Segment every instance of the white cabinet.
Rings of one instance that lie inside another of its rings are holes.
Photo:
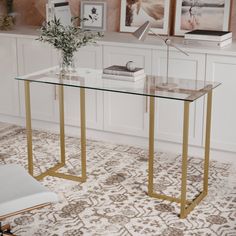
[[[37,41],[33,38],[18,38],[17,41],[18,65],[19,74],[22,75],[32,73],[44,69],[48,68],[52,66],[52,51],[50,47],[42,43]],[[55,87],[53,86],[46,85],[34,83],[31,83],[31,104],[32,118],[34,119],[46,121],[55,121]],[[20,87],[21,115],[23,116],[25,115],[24,94],[24,83],[19,81]]]
[[[19,73],[19,75],[27,74],[57,65],[59,61],[58,54],[47,45],[30,38],[18,38],[17,41]],[[59,112],[58,98],[56,88],[55,86],[43,85],[44,84],[31,83],[31,102],[32,118],[37,120],[58,122]],[[87,128],[102,129],[103,125],[103,93],[92,90],[86,90],[86,102]],[[80,125],[80,93],[78,88],[71,88],[65,87],[65,122],[67,125],[78,126]],[[76,66],[100,69],[102,68],[102,46],[88,46],[80,49],[76,55]],[[21,104],[21,113],[23,117],[25,112],[24,107],[24,88],[23,83],[20,82]]]
[[[157,99],[156,110],[156,137],[162,140],[180,143],[182,140],[183,114],[183,102],[179,101],[163,99]],[[170,52],[169,69],[169,77],[176,77],[194,80],[205,80],[205,54],[189,53],[189,57],[179,52],[172,51]],[[190,122],[189,143],[195,145],[202,145],[203,112],[204,108],[203,103],[204,99],[202,98],[196,102],[192,103],[190,107]],[[153,50],[152,65],[154,75],[165,76],[166,74],[166,50]]]
[[[0,114],[16,116],[19,116],[19,104],[18,83],[14,78],[16,77],[17,73],[17,61],[16,42],[16,38],[10,37],[0,37]]]
[[[104,92],[104,130],[107,131],[114,132],[131,135],[140,136],[147,136],[148,132],[148,119],[147,102],[146,98],[142,96],[138,96],[123,94],[108,92]],[[138,67],[144,67],[146,75],[151,73],[151,50],[147,49],[143,49],[120,47],[104,46],[104,54],[103,58],[104,62],[104,67],[107,67],[111,65],[125,65],[129,61],[134,61]],[[123,83],[131,83],[125,81]]]
[[[198,48],[188,49],[189,56],[184,55],[172,48],[170,54],[169,76],[196,80],[215,80],[223,83],[213,93],[212,130],[211,147],[220,151],[236,153],[236,112],[234,108],[236,81],[236,64],[235,43],[232,43],[232,50],[227,48],[222,50],[208,49],[206,52]],[[0,35],[0,83],[0,117],[4,121],[12,117],[15,122],[18,117],[25,116],[24,106],[24,83],[13,79],[18,75],[29,74],[58,64],[58,57],[55,51],[51,47],[28,36]],[[86,114],[87,128],[113,133],[136,136],[134,140],[144,140],[137,137],[148,137],[149,115],[149,99],[142,96],[97,91],[86,89]],[[99,45],[81,48],[76,55],[77,66],[90,68],[101,69],[115,64],[124,65],[131,60],[135,62],[137,66],[145,69],[146,74],[166,76],[166,49],[160,45],[154,48],[148,43],[140,47],[140,44],[130,46],[125,34],[115,34],[111,37],[120,36],[112,41],[100,41]],[[155,136],[158,140],[162,140],[169,144],[182,143],[183,107],[183,102],[163,99],[156,99],[156,119]],[[31,83],[31,104],[33,120],[44,121],[45,125],[59,122],[58,98],[55,86]],[[205,99],[202,98],[190,106],[190,137],[189,142],[196,147],[200,148],[204,145],[205,109]],[[65,87],[65,120],[67,125],[80,127],[80,89]],[[44,125],[41,121],[37,123]]]
[[[212,148],[236,152],[236,111],[235,107],[236,95],[236,57],[219,56],[213,55],[207,55],[207,62],[206,79],[213,81],[219,82],[223,83],[213,92],[213,100],[212,123],[212,127],[211,144]]]
[[[91,90],[87,89],[86,92],[86,124],[87,128],[101,130],[103,127],[103,93],[100,91]],[[80,126],[80,91],[78,88],[66,87],[64,89],[65,96],[64,94],[65,108],[65,124],[73,126]],[[102,46],[95,46],[87,46],[80,49],[75,55],[75,62],[77,67],[89,68],[98,69],[102,69]],[[58,60],[58,55],[54,54],[54,65]]]

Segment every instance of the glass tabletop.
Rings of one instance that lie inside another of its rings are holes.
[[[54,67],[30,75],[20,76],[16,78],[18,80],[49,84],[83,88],[97,90],[129,94],[162,98],[186,101],[192,102],[204,95],[213,89],[220,85],[220,83],[214,82],[203,81],[199,81],[188,79],[172,78],[168,78],[168,84],[165,77],[155,76],[150,76],[148,75],[144,78],[135,82],[131,81],[127,81],[116,79],[111,79],[103,78],[102,74],[102,70],[91,69],[85,68],[77,68],[75,72],[69,75],[65,75],[63,76],[58,73],[58,69]]]

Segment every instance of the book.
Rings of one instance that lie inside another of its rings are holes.
[[[139,75],[144,74],[144,69],[142,68],[137,68],[133,71],[129,71],[125,66],[114,65],[109,67],[108,67],[104,69],[103,68],[103,73],[106,74],[116,75],[131,76],[135,76]]]
[[[146,87],[146,81],[145,79],[141,79],[136,81],[128,81],[116,79],[110,79],[102,78],[103,80],[103,86],[108,90],[116,90],[116,88],[119,88],[119,90],[123,89],[121,90],[128,92],[128,91],[132,91],[134,92],[135,90],[144,91]]]
[[[212,41],[216,41],[218,42],[226,40],[230,38],[232,38],[232,32],[228,31],[222,31],[204,30],[192,30],[194,31],[186,32],[184,38],[187,39],[201,40]]]
[[[111,79],[119,81],[119,80],[128,81],[134,82],[145,78],[147,76],[144,73],[140,75],[134,76],[117,75],[109,74],[104,74],[103,72],[102,78],[105,79]]]
[[[219,48],[224,47],[230,45],[232,42],[232,38],[228,38],[230,39],[227,39],[223,41],[218,42],[216,41],[208,41],[202,40],[188,39],[184,39],[183,44],[187,46],[190,45],[188,46],[193,46],[210,47],[221,47]]]

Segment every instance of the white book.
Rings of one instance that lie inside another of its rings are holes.
[[[190,45],[188,46],[193,46],[210,47],[219,47],[221,48],[229,45],[232,44],[232,38],[228,38],[230,39],[227,39],[223,41],[218,42],[216,41],[212,41],[198,40],[188,39],[184,39],[183,44],[187,46]]]
[[[103,72],[102,78],[107,79],[111,79],[119,81],[120,80],[126,81],[130,81],[134,82],[145,78],[146,76],[147,75],[143,74],[135,76],[126,76],[120,75],[104,74]]]
[[[226,40],[230,38],[232,38],[232,32],[228,31],[222,31],[204,30],[192,30],[194,31],[186,32],[184,38],[187,39],[198,40],[215,41],[220,42]]]
[[[131,76],[135,76],[139,75],[144,74],[144,69],[142,68],[135,68],[135,70],[133,71],[128,70],[125,66],[114,65],[103,69],[103,73],[106,74],[118,75]]]

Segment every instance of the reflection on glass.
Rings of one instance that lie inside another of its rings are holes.
[[[144,96],[151,96],[155,97],[173,99],[187,101],[193,101],[207,93],[209,91],[220,85],[219,83],[214,82],[200,81],[188,79],[173,78],[169,78],[169,82],[177,85],[174,87],[166,87],[161,86],[165,80],[165,77],[155,76],[147,76],[143,79],[135,82],[119,80],[109,79],[102,79],[102,70],[89,69],[85,68],[77,68],[75,73],[68,75],[61,75],[55,67],[50,69],[46,70],[26,76],[18,77],[15,79],[29,81],[37,83],[44,83],[56,85],[62,85],[72,87],[80,87],[89,89],[106,91],[122,93],[139,95]]]

